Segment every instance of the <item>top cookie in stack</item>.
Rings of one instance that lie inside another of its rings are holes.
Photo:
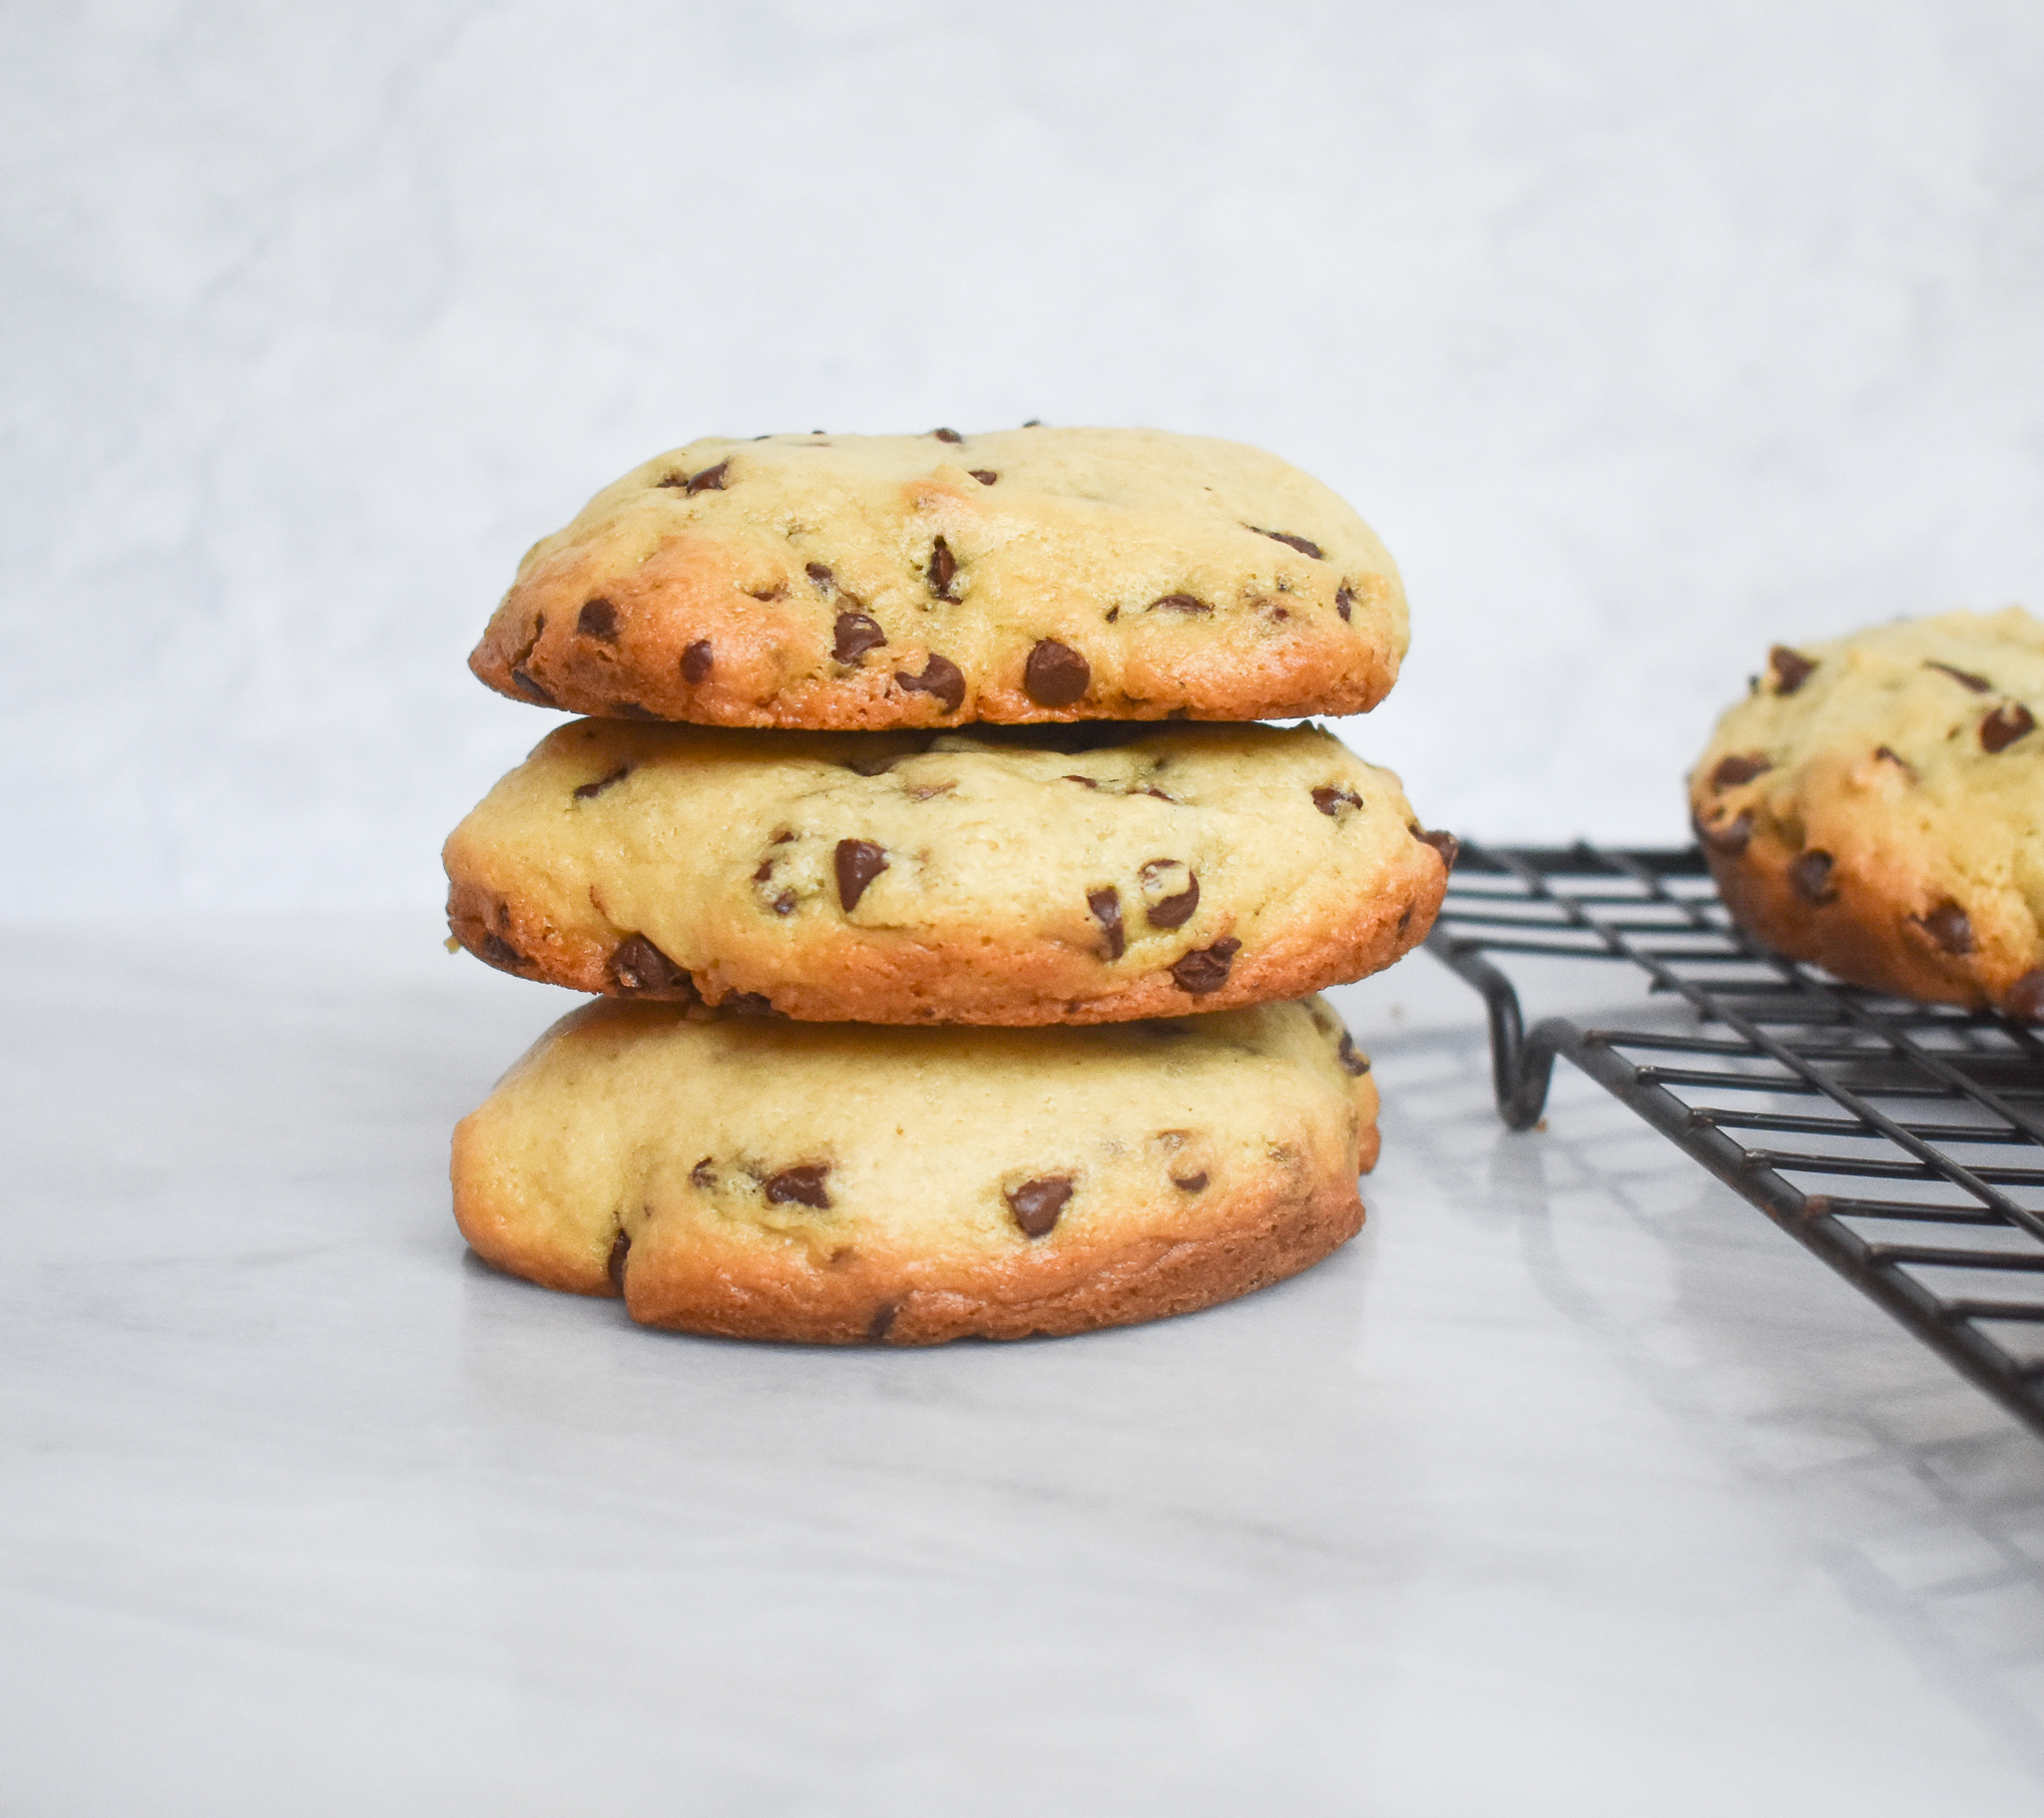
[[[599,716],[839,730],[1100,718],[1241,720],[1366,711],[1390,690],[1407,643],[1405,599],[1389,555],[1362,520],[1328,489],[1274,456],[1230,442],[1137,429],[1032,428],[981,435],[709,437],[647,462],[599,494],[570,526],[532,548],[470,662],[476,675],[503,694]]]

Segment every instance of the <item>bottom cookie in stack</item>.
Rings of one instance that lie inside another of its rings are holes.
[[[917,1344],[1072,1333],[1196,1310],[1297,1273],[1353,1235],[1364,1218],[1355,1180],[1377,1157],[1376,1095],[1365,1061],[1324,1002],[1312,999],[1177,1019],[1035,1030],[876,1027],[767,1021],[670,1004],[603,1001],[558,1022],[455,1133],[455,1216],[472,1247],[497,1266],[556,1289],[622,1296],[637,1321],[703,1333],[801,1342]]]

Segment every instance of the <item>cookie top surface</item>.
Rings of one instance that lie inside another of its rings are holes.
[[[1291,997],[1379,969],[1425,936],[1446,887],[1440,836],[1422,837],[1395,775],[1365,763],[1320,727],[1133,725],[838,734],[734,730],[587,720],[557,729],[465,819],[446,844],[451,926],[473,953],[522,975],[610,994],[752,1000],[754,1008],[814,1021],[1028,1023],[1121,1020]]]
[[[1394,565],[1368,526],[1330,490],[1276,457],[1240,444],[1150,430],[1037,427],[979,435],[708,437],[647,462],[596,496],[571,525],[532,548],[469,662],[475,675],[506,695],[589,713],[733,725],[843,728],[1169,716],[1235,720],[1366,710],[1390,689],[1407,643],[1405,600]]]
[[[1353,1179],[1375,1154],[1376,1096],[1367,1068],[1328,1007],[1314,1001],[1167,1021],[1046,1031],[885,1029],[748,1021],[666,1005],[599,1003],[552,1029],[456,1133],[456,1212],[471,1243],[490,1260],[551,1285],[604,1293],[617,1283],[640,1318],[766,1337],[864,1337],[883,1308],[903,1318],[895,1339],[1076,1328],[1044,1312],[1063,1298],[1080,1326],[1180,1309],[1145,1293],[1106,1296],[1116,1318],[1100,1319],[1099,1290],[1179,1249],[1223,1251],[1285,1210],[1345,1236],[1358,1217]]]
[[[1736,912],[1769,942],[1856,980],[1907,995],[1979,1003],[2044,1017],[2044,975],[2024,985],[2044,960],[2044,625],[2018,607],[1988,616],[1965,612],[1879,627],[1831,642],[1777,649],[1750,696],[1725,713],[1689,781],[1697,828]]]

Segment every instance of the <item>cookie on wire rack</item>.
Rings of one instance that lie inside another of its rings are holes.
[[[1726,712],[1689,780],[1692,814],[1710,866],[1733,917],[1756,939],[1790,957],[1819,964],[1842,979],[1912,999],[1996,1009],[2022,1022],[2044,1020],[2044,624],[2017,607],[1990,616],[1961,612],[1880,627],[1828,642],[1776,649],[1748,698]]]

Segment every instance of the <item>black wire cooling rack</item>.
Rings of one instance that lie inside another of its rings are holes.
[[[1486,998],[1498,1109],[1513,1130],[1540,1120],[1557,1054],[1571,1061],[1882,1306],[2042,1435],[2044,1431],[2044,1039],[1996,1015],[1908,1003],[1848,986],[1755,946],[1729,923],[1699,851],[1492,847],[1463,844],[1429,949]],[[1533,960],[1616,961],[1640,970],[1671,1014],[1641,1015],[1637,1029],[1588,1028],[1559,1015],[1525,1028],[1517,986],[1498,959],[1523,975]]]

